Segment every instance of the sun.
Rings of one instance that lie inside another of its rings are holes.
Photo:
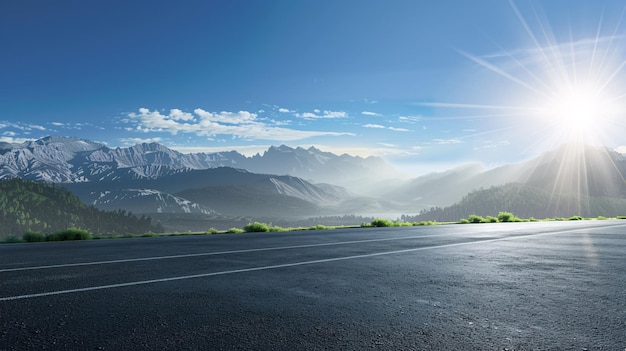
[[[458,102],[426,102],[419,105],[442,109],[453,109],[457,111],[443,117],[472,123],[470,130],[477,132],[459,138],[472,139],[474,143],[491,145],[493,140],[501,140],[500,145],[512,145],[522,153],[551,150],[564,144],[577,143],[617,148],[624,139],[626,123],[626,36],[620,34],[624,30],[621,17],[613,28],[601,17],[596,29],[590,31],[582,27],[552,27],[549,22],[543,22],[534,7],[530,9],[532,16],[524,17],[514,0],[508,1],[521,26],[520,37],[526,39],[511,48],[504,48],[497,43],[498,50],[478,56],[459,49],[460,54],[474,64],[467,96],[474,100]]]
[[[606,94],[603,94],[601,89],[587,85],[566,84],[550,97],[546,103],[538,108],[539,115],[538,117],[552,129],[551,132],[558,136],[559,139],[566,142],[592,142],[599,138],[603,128],[606,126],[608,117],[611,115],[614,108]]]

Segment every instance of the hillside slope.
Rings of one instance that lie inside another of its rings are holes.
[[[496,216],[500,211],[513,212],[517,217],[528,218],[534,217],[538,219],[560,217],[568,217],[578,215],[585,217],[594,217],[601,216],[612,217],[620,215],[626,215],[626,199],[617,197],[595,196],[588,196],[577,193],[554,194],[547,190],[533,185],[513,183],[472,192],[467,195],[458,203],[444,208],[434,208],[424,211],[417,216],[405,217],[407,221],[426,221],[430,220],[443,221],[457,221],[461,218],[466,218],[472,214],[483,216]]]
[[[43,183],[26,181],[17,179],[0,180],[0,240],[4,239],[11,235],[20,236],[28,230],[48,233],[74,227],[85,229],[94,234],[115,234],[157,232],[163,231],[160,225],[153,223],[149,217],[143,217],[139,218],[125,211],[106,212],[84,204],[74,194],[55,186]]]

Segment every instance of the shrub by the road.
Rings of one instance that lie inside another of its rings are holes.
[[[486,216],[483,221],[485,223],[497,223],[499,218],[491,216]]]
[[[14,235],[11,234],[2,242],[7,243],[23,243],[24,241],[24,240],[19,238]]]
[[[329,230],[334,228],[335,227],[329,226],[318,224],[319,225],[312,226],[307,229],[312,230]]]
[[[378,218],[377,218],[373,220],[372,219],[371,226],[376,227],[391,227],[395,225],[394,222],[388,219]]]
[[[39,242],[46,241],[46,238],[43,233],[31,231],[29,230],[22,237],[24,241],[29,242]]]
[[[270,231],[270,228],[267,224],[258,222],[248,223],[244,228],[244,232],[266,232]]]
[[[468,222],[471,223],[481,223],[485,222],[485,219],[482,217],[478,215],[473,214],[468,216]]]
[[[69,228],[69,229],[52,233],[46,236],[46,241],[60,241],[81,240],[87,240],[92,239],[92,235],[88,231],[75,228]]]
[[[522,221],[522,220],[514,215],[510,212],[499,212],[498,216],[497,218],[499,222],[518,222]]]

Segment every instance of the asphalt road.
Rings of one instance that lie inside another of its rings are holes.
[[[48,349],[89,350],[180,350],[185,349],[234,350],[626,350],[626,222],[619,221],[459,225],[230,235],[192,236],[55,243],[0,245],[0,350]]]

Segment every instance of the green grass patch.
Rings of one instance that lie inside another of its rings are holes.
[[[468,222],[471,223],[482,223],[486,220],[483,217],[478,215],[473,214],[468,216]]]
[[[414,222],[413,225],[414,226],[427,226],[436,225],[440,224],[436,221],[422,221],[418,222]]]
[[[54,232],[46,236],[46,241],[65,241],[84,240],[88,240],[92,239],[92,235],[88,231],[75,228],[70,228],[66,230]]]
[[[267,224],[258,222],[254,222],[246,225],[243,229],[246,232],[266,232],[270,231],[270,227]]]
[[[371,226],[374,227],[392,227],[394,226],[394,222],[388,219],[378,218],[375,219],[371,221]]]
[[[1,242],[6,243],[21,243],[25,242],[24,240],[20,238],[15,236],[15,235],[10,234],[4,241]]]
[[[161,235],[154,233],[144,233],[144,234],[140,236],[143,237],[160,237]]]
[[[46,238],[44,234],[40,232],[35,232],[30,230],[25,233],[24,234],[22,238],[25,242],[41,242],[46,241]]]
[[[502,211],[501,213],[500,211],[497,217],[497,218],[499,222],[521,222],[522,220],[514,215],[510,212],[506,212]]]
[[[330,230],[335,228],[335,227],[318,224],[319,225],[312,226],[307,229],[311,230]]]
[[[486,216],[483,221],[483,223],[496,223],[498,222],[498,218],[493,216]]]

